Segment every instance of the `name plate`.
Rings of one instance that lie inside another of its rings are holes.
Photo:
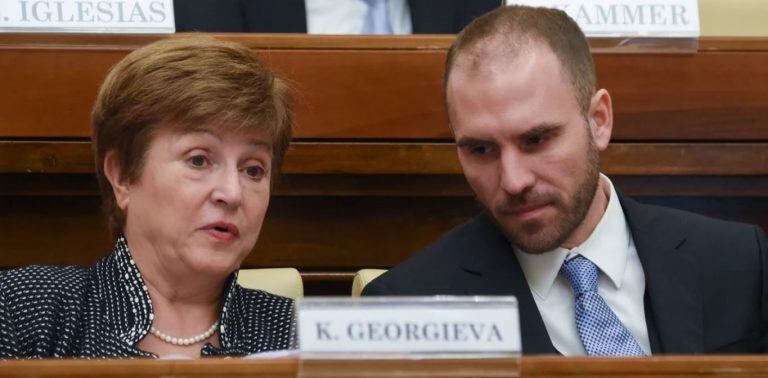
[[[564,11],[577,22],[587,36],[598,37],[670,37],[693,38],[700,37],[700,24],[697,0],[505,0],[506,5],[513,4],[557,8]]]
[[[506,357],[519,355],[521,348],[518,307],[515,297],[458,297],[438,296],[426,297],[304,298],[297,301],[298,337],[302,358],[320,358],[324,359],[343,358],[413,358],[417,356],[436,358],[443,356],[453,358],[464,356],[475,358],[486,356],[491,357]]]
[[[173,0],[0,0],[0,32],[50,32],[73,33],[175,33],[175,26]]]

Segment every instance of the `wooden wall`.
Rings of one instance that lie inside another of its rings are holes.
[[[276,35],[220,35],[247,44],[299,91],[296,139],[287,156],[284,177],[276,189],[260,241],[245,262],[246,266],[296,266],[303,272],[309,293],[345,293],[351,273],[361,267],[388,267],[404,259],[452,227],[474,216],[479,211],[462,176],[446,124],[441,91],[444,58],[451,36],[351,37]],[[610,175],[622,191],[646,201],[679,207],[721,217],[758,223],[768,229],[768,38],[708,38],[690,52],[610,48],[594,40],[599,81],[613,96],[615,107],[614,141],[601,158],[602,171]],[[100,216],[89,140],[89,113],[97,88],[110,66],[131,50],[160,37],[149,36],[35,35],[1,34],[0,39],[0,268],[31,264],[91,264],[108,251],[112,243]]]

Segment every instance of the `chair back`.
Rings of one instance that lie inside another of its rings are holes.
[[[266,268],[264,269],[241,269],[238,274],[238,283],[242,286],[246,288],[265,291],[277,295],[294,299],[303,297],[303,281],[297,269],[293,268]]]
[[[356,274],[353,281],[351,295],[354,297],[359,297],[362,291],[366,285],[387,271],[383,269],[360,269]]]

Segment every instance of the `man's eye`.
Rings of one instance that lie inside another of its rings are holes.
[[[201,155],[195,155],[188,159],[189,164],[194,167],[199,168],[205,167],[207,165],[208,161],[208,160],[205,156]]]
[[[261,166],[250,166],[246,168],[245,167],[244,171],[248,176],[254,179],[259,179],[263,178],[266,172],[265,171]]]
[[[474,146],[471,146],[469,150],[470,154],[477,155],[483,155],[487,153],[489,149],[487,146],[483,145],[478,145]]]
[[[525,139],[524,141],[524,145],[532,147],[540,145],[546,142],[549,138],[549,136],[544,134],[540,134],[542,135],[537,135],[531,136]]]

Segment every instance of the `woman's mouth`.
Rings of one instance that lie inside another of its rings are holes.
[[[239,230],[237,226],[231,223],[227,222],[220,221],[208,225],[203,228],[203,232],[204,231],[215,238],[224,241],[229,240],[233,240],[239,236]]]

